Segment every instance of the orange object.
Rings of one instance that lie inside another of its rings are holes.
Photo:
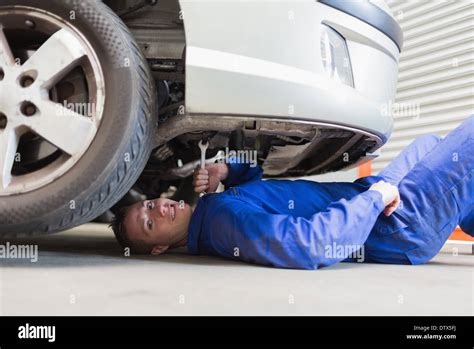
[[[472,237],[464,232],[458,227],[457,227],[450,237],[449,240],[455,240],[470,241],[474,242],[474,237]]]
[[[358,166],[358,174],[359,178],[362,177],[364,177],[372,175],[372,165],[371,167],[372,162],[370,161],[368,161]]]
[[[469,235],[465,233],[458,227],[457,227],[450,237],[449,240],[474,241],[474,238]],[[358,166],[358,174],[359,178],[368,176],[372,175],[372,165],[371,161],[368,161]]]

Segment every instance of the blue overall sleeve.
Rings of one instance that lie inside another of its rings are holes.
[[[227,164],[229,169],[229,173],[227,179],[222,183],[227,187],[231,187],[239,185],[250,181],[262,179],[263,171],[261,167],[257,165],[252,167],[250,164],[238,163],[233,163],[231,162]]]
[[[384,206],[381,194],[370,190],[357,195],[349,200],[344,199],[330,204],[326,210],[315,214],[309,219],[282,214],[270,214],[260,207],[237,199],[233,200],[232,204],[222,205],[218,208],[219,216],[212,224],[209,238],[216,253],[226,257],[241,259],[250,262],[284,268],[311,269],[332,265],[345,259],[352,253],[362,247]]]

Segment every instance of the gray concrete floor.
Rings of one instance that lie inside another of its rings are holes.
[[[124,257],[111,232],[103,224],[88,224],[63,233],[36,238],[16,240],[15,243],[39,243],[39,260],[33,264],[29,260],[9,259],[0,260],[0,314],[5,315],[473,315],[474,257],[467,246],[456,246],[458,253],[451,252],[454,246],[448,245],[431,263],[420,266],[408,266],[342,263],[332,267],[315,271],[281,270],[203,256],[191,256],[179,251],[160,256]]]

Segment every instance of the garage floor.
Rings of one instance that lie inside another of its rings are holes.
[[[0,259],[0,315],[256,315],[473,315],[474,303],[474,257],[470,252],[470,246],[459,246],[457,255],[452,252],[453,246],[449,245],[429,264],[421,266],[407,266],[364,264],[342,264],[316,271],[281,270],[257,266],[215,258],[188,256],[182,251],[155,257],[124,257],[112,234],[105,225],[90,224],[62,233],[34,239],[16,241],[16,243],[39,243],[39,260],[34,264],[28,260]]]

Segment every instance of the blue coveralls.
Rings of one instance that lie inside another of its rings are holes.
[[[466,232],[474,236],[474,182],[473,175],[474,153],[474,116],[471,116],[443,139],[433,135],[419,137],[405,149],[377,176],[364,177],[352,183],[321,183],[303,180],[261,180],[262,169],[244,164],[229,164],[230,172],[225,184],[231,188],[222,193],[207,194],[199,201],[193,214],[189,228],[188,251],[193,254],[207,254],[283,268],[315,269],[344,261],[354,261],[346,248],[346,255],[327,255],[328,246],[353,246],[364,249],[364,262],[406,264],[418,264],[426,262],[436,255],[458,224]],[[368,190],[371,184],[383,179],[399,187],[402,204],[389,218],[383,214],[384,206],[380,192]]]

